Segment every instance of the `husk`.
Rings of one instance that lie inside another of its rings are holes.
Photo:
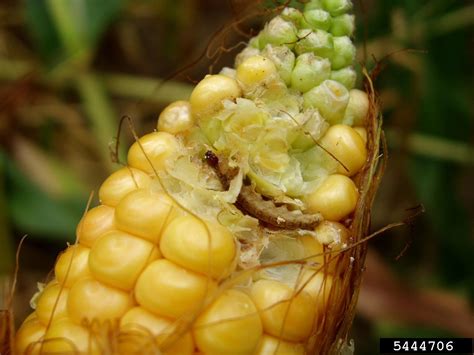
[[[349,269],[344,271],[343,278],[340,287],[340,293],[331,298],[332,302],[328,306],[326,319],[316,335],[314,343],[309,345],[309,354],[341,354],[349,342],[348,336],[355,314],[356,306],[361,285],[363,274],[367,249],[367,238],[370,227],[371,214],[373,202],[385,168],[387,156],[387,150],[382,125],[382,118],[379,108],[378,98],[373,86],[372,79],[364,69],[365,81],[365,89],[369,98],[369,113],[367,119],[368,145],[368,160],[365,166],[356,178],[359,187],[360,195],[350,228],[352,243],[345,249],[343,257],[346,262],[340,262],[339,266],[350,265]]]
[[[13,318],[11,310],[5,309],[7,310],[0,310],[0,354],[12,354],[12,348],[14,333]]]

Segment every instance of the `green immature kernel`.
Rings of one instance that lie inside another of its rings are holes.
[[[304,7],[304,11],[307,11],[315,9],[322,9],[322,4],[321,0],[311,0],[307,2]]]
[[[354,15],[346,14],[342,14],[344,15],[337,16],[332,19],[330,30],[333,36],[352,36],[354,32],[355,26],[355,19]]]
[[[310,108],[304,111],[295,117],[300,127],[300,131],[296,134],[291,144],[293,150],[304,151],[314,146],[315,142],[324,134],[327,129],[329,125],[324,119],[321,115],[317,109]]]
[[[354,89],[349,92],[350,97],[349,99],[349,103],[346,110],[344,118],[344,123],[348,125],[363,126],[369,110],[369,101],[367,93],[358,89]]]
[[[257,36],[255,36],[250,39],[248,43],[248,47],[251,47],[259,49],[260,47],[259,41],[259,37]]]
[[[312,9],[314,10],[305,11],[303,15],[302,24],[303,27],[312,29],[313,31],[318,29],[326,31],[330,28],[332,20],[330,14],[326,11],[319,9]]]
[[[282,12],[280,15],[284,20],[290,21],[297,25],[302,21],[303,15],[298,9],[289,7],[286,7]]]
[[[352,2],[349,0],[322,0],[322,4],[324,9],[329,12],[332,16],[336,16],[341,15],[351,10],[352,6]]]
[[[269,44],[265,48],[262,52],[263,56],[269,59],[274,63],[281,78],[285,83],[286,85],[290,85],[292,72],[295,65],[295,56],[293,52],[286,46],[273,46]]]
[[[324,31],[320,30],[312,31],[309,29],[303,29],[298,32],[298,40],[295,46],[295,52],[299,55],[304,53],[311,52],[318,56],[325,58],[329,58],[332,57],[334,48],[333,40],[332,36],[328,33]]]
[[[338,82],[342,84],[349,90],[355,87],[357,76],[357,74],[355,70],[351,67],[346,67],[338,70],[334,70],[331,72],[330,79]]]
[[[291,86],[303,93],[308,91],[330,77],[331,71],[331,64],[328,59],[315,56],[313,53],[303,53],[297,57],[295,67],[291,75]]]
[[[308,108],[310,107],[317,108],[324,118],[331,124],[341,123],[347,106],[349,101],[349,91],[341,84],[332,80],[325,80],[322,84],[312,89],[303,95],[304,99],[304,106]]]
[[[337,70],[350,65],[354,62],[356,54],[356,49],[349,37],[345,36],[340,37],[334,37],[333,39],[334,47],[334,51],[331,59],[332,69]]]
[[[297,31],[296,27],[292,22],[284,20],[281,16],[277,16],[268,23],[262,31],[259,36],[259,48],[262,49],[268,44],[276,45],[277,46],[282,45],[286,45],[290,48],[292,48],[298,39],[297,36]]]

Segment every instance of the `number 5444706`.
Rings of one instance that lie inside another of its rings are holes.
[[[440,340],[422,341],[413,340],[409,341],[400,341],[396,340],[393,344],[393,350],[396,351],[416,351],[416,352],[420,351],[424,352],[425,351],[452,351],[454,347],[453,345],[453,341],[444,342]]]

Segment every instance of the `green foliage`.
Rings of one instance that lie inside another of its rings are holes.
[[[25,15],[30,30],[29,32],[32,37],[38,52],[45,62],[54,65],[65,58],[59,36],[55,28],[51,17],[45,5],[46,1],[26,0]]]
[[[82,198],[67,198],[59,199],[49,195],[37,186],[15,166],[14,162],[9,159],[4,153],[0,151],[0,163],[4,166],[5,180],[5,195],[8,208],[8,214],[16,229],[23,234],[29,234],[31,238],[54,239],[64,241],[65,237],[69,241],[73,241],[75,237],[75,228],[82,215],[87,204],[87,200],[85,196]]]
[[[299,0],[289,0],[291,1],[285,0],[264,0],[262,4],[262,7],[267,9],[271,9],[283,6],[284,5],[288,5],[286,6],[297,8],[301,10],[303,9],[303,2]]]
[[[455,337],[455,334],[445,331],[439,329],[434,326],[433,327],[421,326],[411,326],[403,325],[391,322],[379,322],[376,327],[376,331],[380,337],[397,337],[402,338],[425,337],[429,338],[442,337]]]
[[[77,52],[90,50],[95,47],[101,36],[121,10],[126,0],[108,0],[104,1],[86,0],[74,1],[52,0],[43,1],[31,0],[26,0],[25,7],[27,23],[38,50],[45,62],[52,67],[60,63]]]
[[[426,158],[414,157],[411,162],[411,172],[416,189],[427,210],[427,216],[433,227],[433,235],[440,250],[437,268],[438,274],[444,285],[450,285],[458,287],[469,287],[470,295],[474,298],[474,265],[472,259],[474,248],[470,234],[469,218],[458,194],[457,181],[463,169],[453,164]],[[469,41],[467,34],[461,32],[431,39],[426,42],[428,53],[424,61],[426,73],[421,83],[423,92],[420,108],[420,114],[417,123],[418,131],[461,141],[468,143],[473,127],[470,112],[468,93],[470,84],[464,77],[471,77],[466,71],[469,67],[469,49],[466,45]],[[456,56],[448,54],[455,52]],[[466,276],[470,282],[466,282]]]

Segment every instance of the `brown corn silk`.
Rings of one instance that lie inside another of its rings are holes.
[[[305,343],[306,354],[338,354],[347,351],[348,335],[354,316],[365,263],[367,237],[370,226],[371,207],[384,169],[386,152],[377,97],[370,75],[365,72],[365,89],[369,98],[369,112],[366,120],[368,157],[366,164],[354,178],[359,191],[359,198],[349,226],[350,236],[346,247],[340,251],[323,253],[325,260],[338,259],[336,273],[342,276],[335,279],[329,291],[329,296],[322,315],[317,317],[310,336]],[[244,270],[238,270],[220,281],[217,290],[204,299],[198,311],[186,315],[173,322],[176,327],[158,344],[154,336],[145,328],[138,326],[125,329],[120,328],[118,322],[103,322],[95,321],[82,323],[91,333],[90,350],[94,348],[101,353],[113,354],[120,353],[121,346],[125,343],[130,343],[142,353],[160,353],[172,347],[180,337],[191,329],[194,322],[204,309],[226,290],[232,288],[242,280],[265,268],[283,265],[295,264],[303,267],[306,263],[306,259],[292,260],[257,266]],[[6,310],[1,312],[0,335],[0,353],[7,354],[13,350],[12,310]],[[28,350],[32,353],[41,349],[48,341],[41,341],[31,344]],[[313,271],[329,275],[328,271],[324,265]],[[297,295],[306,284],[296,287],[293,297]],[[193,216],[200,218],[190,211],[188,211]],[[71,353],[77,353],[71,348]]]

